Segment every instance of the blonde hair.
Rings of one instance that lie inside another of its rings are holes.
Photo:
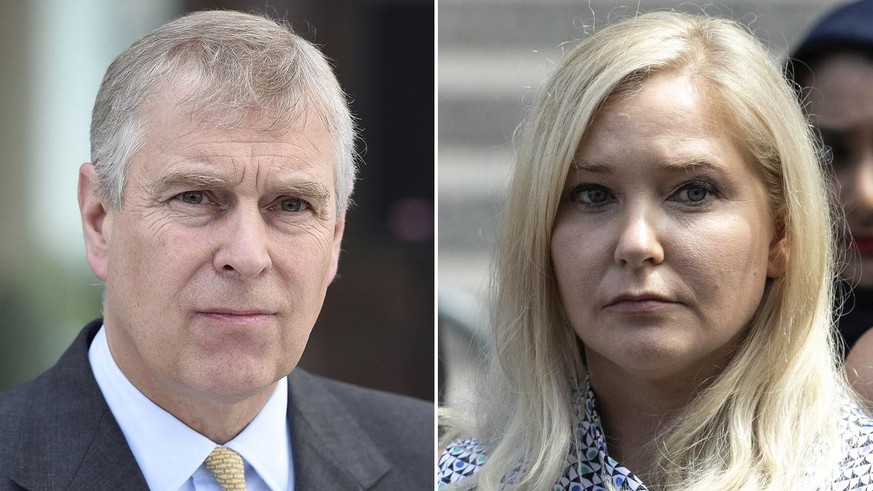
[[[832,326],[834,244],[828,196],[811,134],[794,94],[765,49],[743,28],[728,20],[658,11],[608,26],[573,49],[540,91],[518,142],[503,234],[496,256],[491,317],[494,347],[472,428],[452,427],[446,438],[471,430],[489,447],[489,459],[474,479],[463,480],[460,487],[551,489],[560,476],[569,447],[574,415],[572,392],[584,373],[580,342],[563,315],[551,262],[550,242],[560,194],[577,147],[603,105],[643,85],[654,73],[679,72],[699,85],[728,118],[729,129],[744,148],[767,190],[771,215],[786,249],[783,276],[770,280],[747,334],[729,365],[704,389],[655,443],[660,458],[648,485],[660,489],[705,490],[753,489],[757,490],[812,489],[832,478],[840,462],[843,427],[835,405],[850,395],[837,362]]]
[[[100,181],[104,198],[115,207],[122,206],[128,165],[142,145],[147,133],[143,112],[155,97],[172,90],[187,89],[181,110],[189,110],[222,127],[236,127],[252,115],[258,115],[267,131],[288,129],[310,106],[326,125],[333,139],[337,220],[345,215],[354,186],[357,159],[354,149],[356,130],[345,96],[326,58],[314,45],[294,33],[288,25],[265,17],[233,11],[203,11],[186,15],[166,24],[138,40],[115,59],[106,72],[93,108],[91,128],[91,158]]]

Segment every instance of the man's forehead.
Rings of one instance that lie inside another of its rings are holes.
[[[317,140],[313,141],[305,135],[290,135],[287,139],[275,140],[255,132],[197,132],[187,135],[170,139],[155,139],[154,150],[171,158],[173,162],[187,161],[193,164],[216,165],[238,165],[249,161],[278,168],[322,164],[322,161],[330,161],[332,156],[330,147]]]
[[[282,139],[290,135],[318,132],[330,135],[322,113],[319,109],[304,97],[296,103],[290,105],[279,101],[264,100],[256,104],[221,98],[222,91],[196,81],[190,81],[171,87],[165,87],[149,97],[139,111],[139,116],[151,130],[168,126],[183,127],[188,131],[206,131],[217,129],[229,131],[256,131],[263,134],[264,138]]]
[[[233,150],[231,146],[237,144],[252,144],[264,154],[274,151],[277,155],[298,153],[298,149],[306,152],[327,153],[332,152],[332,139],[327,129],[318,117],[300,119],[290,126],[281,128],[273,127],[256,115],[252,115],[234,124],[227,124],[200,114],[181,113],[149,115],[146,123],[147,129],[145,137],[146,144],[152,144],[162,150],[205,152],[198,147],[211,146],[219,152]]]
[[[308,181],[330,183],[333,175],[320,171],[320,167],[294,165],[295,161],[281,157],[271,156],[255,156],[238,159],[228,155],[213,155],[199,158],[181,158],[169,160],[166,165],[160,167],[150,174],[150,179],[156,186],[162,183],[170,183],[182,180],[198,179],[205,184],[210,184],[215,187],[230,187],[242,184],[246,181],[255,181],[259,185],[289,185]]]
[[[142,151],[144,158],[175,164],[182,161],[220,167],[234,167],[248,163],[255,163],[277,173],[285,168],[304,169],[321,174],[328,173],[333,177],[334,157],[333,141],[326,126],[317,115],[310,111],[287,128],[276,128],[257,114],[252,114],[229,127],[207,114],[190,112],[173,107],[170,103],[173,99],[166,99],[144,112],[146,127]]]

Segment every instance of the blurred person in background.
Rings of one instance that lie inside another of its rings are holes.
[[[702,490],[861,489],[870,484],[873,422],[857,405],[840,369],[831,327],[836,249],[823,172],[817,161],[813,137],[793,92],[771,57],[749,32],[730,21],[670,12],[644,14],[603,28],[572,49],[540,90],[520,134],[495,265],[488,370],[473,405],[446,410],[437,481],[445,489]]]
[[[839,7],[822,18],[810,31],[792,54],[790,70],[798,86],[810,121],[820,134],[825,147],[824,164],[837,189],[837,194],[842,202],[846,223],[843,239],[844,261],[839,285],[842,314],[837,321],[847,354],[847,374],[855,387],[868,401],[873,401],[873,320],[873,0],[862,0]]]
[[[88,324],[54,367],[33,381],[0,396],[0,489],[247,489],[417,489],[428,485],[432,468],[432,406],[424,402],[356,387],[311,375],[296,367],[337,270],[347,211],[355,179],[355,127],[343,92],[322,52],[281,24],[260,16],[226,11],[193,13],[165,25],[131,45],[108,68],[94,106],[91,129],[92,161],[81,166],[78,193],[88,262],[95,275],[105,283],[103,317]]]

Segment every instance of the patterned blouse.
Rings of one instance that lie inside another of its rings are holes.
[[[586,391],[580,391],[575,404],[577,411],[576,437],[571,443],[561,476],[554,486],[553,490],[588,491],[605,491],[603,481],[611,481],[617,490],[646,491],[646,486],[630,471],[608,455],[600,418],[597,412],[594,395],[589,383]],[[845,434],[846,456],[830,490],[873,490],[873,420],[854,405],[846,405],[845,418],[848,424]],[[475,438],[453,441],[443,451],[438,462],[438,487],[442,488],[476,473],[487,461],[487,451],[482,442]]]

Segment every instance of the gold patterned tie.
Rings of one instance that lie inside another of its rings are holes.
[[[204,462],[205,466],[212,474],[225,491],[246,491],[244,468],[243,458],[233,450],[222,446],[218,446],[213,450]]]

